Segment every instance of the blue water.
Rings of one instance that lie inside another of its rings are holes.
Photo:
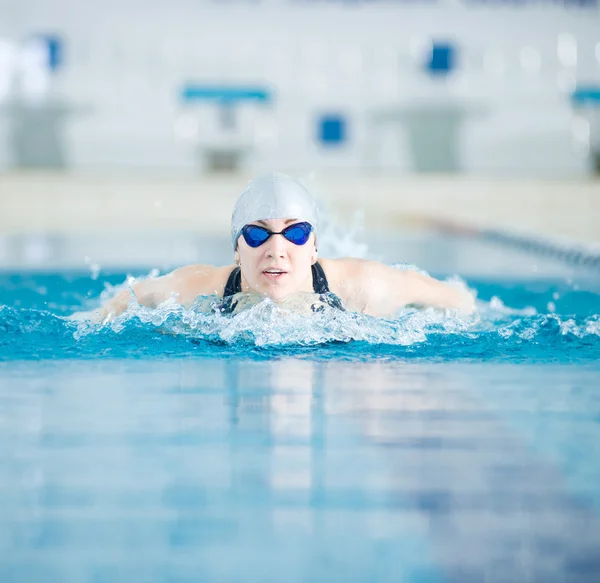
[[[600,284],[593,279],[468,279],[466,283],[478,293],[478,314],[468,317],[407,309],[390,321],[333,312],[308,318],[280,311],[267,301],[231,319],[165,305],[155,311],[137,306],[109,326],[67,319],[72,312],[97,307],[99,296],[124,282],[125,273],[0,274],[0,582],[284,582],[353,581],[598,583],[600,572]]]

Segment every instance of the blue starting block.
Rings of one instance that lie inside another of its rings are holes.
[[[250,133],[239,127],[238,115],[248,105],[261,107],[270,106],[274,99],[273,91],[267,87],[259,85],[227,85],[186,83],[180,89],[179,97],[181,105],[187,109],[209,109],[216,117],[218,128],[214,128],[211,135],[210,129],[206,131],[203,144],[198,146],[205,161],[204,167],[210,171],[237,171],[241,166],[243,159],[254,146]]]
[[[252,101],[263,104],[269,104],[273,99],[273,95],[270,90],[262,87],[242,86],[222,86],[198,85],[188,84],[183,87],[181,91],[181,98],[186,103],[202,101],[214,102],[225,105],[232,105],[244,101]]]
[[[572,104],[575,106],[589,105],[597,107],[600,107],[600,86],[592,86],[584,87],[586,86],[577,88],[572,94],[571,97]]]

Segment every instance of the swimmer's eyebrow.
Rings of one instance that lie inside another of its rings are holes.
[[[286,225],[287,225],[298,220],[299,219],[292,218],[294,219],[288,219],[283,223]],[[262,220],[254,221],[260,225],[261,224],[265,226],[267,226],[267,225],[266,221]]]

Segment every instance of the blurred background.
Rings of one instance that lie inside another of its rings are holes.
[[[104,246],[89,243],[91,235],[129,236],[190,233],[226,238],[231,205],[249,178],[264,171],[287,171],[308,183],[332,215],[342,221],[355,221],[357,211],[367,231],[391,232],[446,223],[500,229],[587,242],[600,237],[600,13],[599,0],[173,0],[169,2],[126,0],[84,3],[73,0],[0,0],[0,261],[4,265],[43,264],[68,249],[78,249],[69,261],[81,262]],[[139,262],[149,245],[127,254],[120,243],[104,262]],[[182,243],[169,247],[173,263],[195,258],[195,247]],[[55,238],[80,237],[77,243],[58,244]]]

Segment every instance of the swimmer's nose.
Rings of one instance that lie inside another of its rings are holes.
[[[268,245],[266,250],[267,256],[281,258],[285,256],[286,250],[286,242],[283,236],[279,235],[275,235],[270,237],[266,244]]]

